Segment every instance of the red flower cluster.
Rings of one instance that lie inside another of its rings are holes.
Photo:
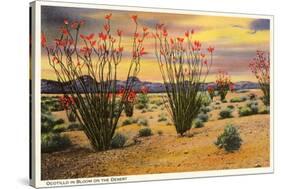
[[[251,69],[252,73],[254,73],[259,82],[265,83],[269,83],[270,79],[270,61],[269,54],[266,54],[266,52],[257,50],[259,51],[256,51],[256,56],[249,65],[250,69]]]
[[[62,39],[55,39],[54,41],[56,46],[58,46],[65,47],[69,45],[69,46],[73,44],[74,43],[73,40],[69,39],[70,40],[64,39],[66,40]]]
[[[234,86],[232,82],[231,81],[230,77],[227,72],[223,71],[219,71],[218,75],[217,76],[216,82],[218,90],[231,90],[231,92],[234,88]]]
[[[137,15],[132,15],[131,17],[133,21],[137,24],[137,17],[138,19]]]
[[[211,99],[213,99],[213,98],[215,95],[215,90],[213,86],[209,85],[207,88],[207,90],[209,94]]]
[[[136,97],[136,93],[133,89],[131,90],[130,90],[128,95],[127,102],[131,102],[131,103],[135,101]]]
[[[147,88],[149,87],[143,86],[141,87],[141,91],[143,94],[147,94],[149,89]]]
[[[207,49],[209,53],[213,53],[214,49],[214,47],[210,47],[212,46],[208,47],[208,49]]]
[[[208,85],[210,86],[207,87],[207,91],[210,93],[213,93],[214,91],[214,90],[213,86]]]
[[[46,37],[45,33],[42,32],[41,35],[41,43],[42,47],[46,47],[47,40]]]
[[[70,96],[64,95],[65,96],[61,96],[59,99],[60,103],[63,108],[67,110],[69,107],[75,104],[75,100]]]
[[[136,93],[132,88],[130,91],[129,89],[126,99],[122,99],[126,102],[133,103],[135,101],[136,97]],[[118,92],[117,95],[121,97],[119,98],[124,98],[124,96],[126,92],[125,88],[123,87],[121,87]]]

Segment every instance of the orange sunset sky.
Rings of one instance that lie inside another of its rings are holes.
[[[268,19],[261,19],[234,17],[211,16],[197,15],[177,14],[138,12],[104,10],[77,8],[51,7],[42,7],[41,13],[42,15],[42,31],[47,35],[47,44],[51,44],[54,39],[60,37],[59,30],[65,18],[70,21],[85,20],[85,25],[81,32],[85,34],[94,33],[97,35],[103,28],[105,14],[112,13],[111,30],[114,31],[120,29],[124,31],[124,36],[122,42],[124,47],[123,60],[119,67],[119,79],[125,79],[125,75],[128,65],[130,59],[131,45],[134,24],[130,18],[131,15],[138,15],[138,21],[141,27],[144,26],[148,27],[150,31],[154,31],[155,26],[158,22],[165,24],[169,32],[169,36],[183,36],[185,31],[195,29],[195,34],[193,38],[201,41],[204,49],[211,45],[215,47],[213,65],[206,81],[214,81],[216,73],[220,70],[225,70],[230,74],[233,81],[256,81],[255,77],[251,73],[248,67],[249,63],[255,55],[256,50],[262,50],[269,51],[270,43],[270,24]],[[143,81],[153,81],[161,82],[162,80],[154,52],[154,41],[151,37],[144,42],[144,46],[148,54],[144,56],[141,62],[141,70],[137,78]],[[56,80],[55,75],[48,64],[45,51],[42,48],[42,78]]]

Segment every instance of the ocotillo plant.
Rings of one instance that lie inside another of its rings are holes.
[[[207,55],[202,51],[201,42],[193,39],[194,30],[185,32],[185,37],[172,37],[168,38],[168,30],[162,25],[157,24],[154,36],[155,38],[155,52],[167,95],[167,99],[164,99],[164,101],[168,100],[169,104],[164,103],[176,128],[177,133],[182,136],[191,129],[193,119],[196,118],[201,106],[202,98],[200,91],[202,88],[202,83],[204,83],[212,64],[213,47],[208,47],[210,62],[207,61]]]
[[[136,98],[136,93],[132,88],[129,92],[129,94],[127,98],[127,100],[126,98],[124,102],[125,108],[125,110],[124,108],[126,116],[129,117],[133,116],[134,110],[134,106]],[[120,92],[121,97],[124,90],[122,88],[120,91]]]
[[[71,96],[65,95],[63,97],[62,95],[59,99],[59,101],[62,107],[65,111],[68,119],[70,122],[74,122],[76,121],[76,117],[75,114],[70,107],[74,105],[75,101],[74,100]]]
[[[263,100],[263,101],[265,105],[270,105],[270,58],[269,53],[267,53],[263,51],[257,51],[256,54],[256,56],[249,65],[249,66],[251,70],[253,74],[254,73],[257,79],[261,89],[262,90],[264,95]]]
[[[228,73],[224,71],[222,71],[220,70],[217,75],[216,82],[218,93],[220,96],[221,101],[225,100],[226,94],[227,96],[228,91],[233,91],[234,87],[233,82],[232,84],[231,79]]]
[[[211,99],[212,101],[213,99],[213,98],[215,95],[215,91],[214,87],[209,85],[207,88],[208,93]]]
[[[42,31],[41,39],[42,47],[45,48],[50,66],[56,75],[66,96],[76,99],[71,103],[69,108],[74,112],[77,119],[83,127],[84,131],[92,146],[97,151],[106,150],[110,148],[112,138],[115,132],[117,124],[134,83],[131,77],[136,77],[140,70],[140,62],[142,57],[145,53],[143,45],[143,41],[148,34],[146,27],[139,33],[138,21],[136,15],[131,17],[135,25],[132,40],[132,49],[131,58],[126,76],[127,80],[121,95],[118,91],[117,84],[118,70],[118,66],[122,61],[122,54],[124,49],[121,44],[122,40],[122,31],[118,29],[116,33],[111,30],[111,20],[112,14],[105,15],[105,23],[102,30],[96,38],[94,33],[86,34],[81,34],[80,30],[86,22],[82,21],[76,21],[71,23],[65,19],[58,38],[54,40],[55,42],[54,47],[48,46],[47,36]],[[85,75],[90,76],[92,81],[86,79]],[[66,84],[69,88],[65,88]]]

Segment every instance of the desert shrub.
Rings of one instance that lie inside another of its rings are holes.
[[[232,117],[232,110],[228,108],[221,110],[219,114],[221,119],[230,118]]]
[[[258,105],[256,105],[252,104],[250,107],[250,108],[252,112],[252,114],[257,114],[259,112],[259,108]]]
[[[143,104],[137,104],[135,105],[136,109],[141,109],[139,110],[146,108],[148,108]]]
[[[64,109],[60,104],[58,101],[53,101],[53,103],[50,108],[51,111],[54,112],[59,111],[63,111]]]
[[[238,131],[233,125],[227,125],[225,128],[223,133],[219,136],[218,137],[216,142],[215,143],[216,146],[221,149],[222,148],[227,151],[230,152],[237,150],[240,148],[242,141],[242,140]]]
[[[252,100],[256,100],[257,96],[257,95],[253,93],[249,93],[251,94],[248,94],[249,99]]]
[[[56,120],[55,119],[52,115],[46,114],[41,114],[41,132],[43,133],[47,133],[51,131],[56,124]]]
[[[158,117],[158,122],[168,121],[167,120],[167,119],[165,115],[163,114],[158,115],[159,119]]]
[[[57,125],[65,123],[64,119],[57,119],[56,121],[55,119],[55,124],[57,124]]]
[[[232,105],[228,105],[227,108],[232,109],[236,108]]]
[[[251,107],[253,105],[258,106],[258,102],[256,101],[250,101],[246,103],[247,108],[248,107]]]
[[[260,109],[259,113],[262,114],[269,114],[270,110],[269,106],[264,106]]]
[[[135,123],[139,122],[138,121],[138,119],[132,118],[131,117],[129,118],[124,120],[122,124],[123,126],[128,125]]]
[[[81,124],[77,123],[73,123],[69,124],[70,125],[66,128],[71,131],[76,131],[83,130],[83,126]]]
[[[209,106],[211,104],[212,100],[208,93],[204,93],[206,92],[200,94],[201,101],[201,104],[205,106]]]
[[[221,101],[223,102],[221,103],[225,103],[229,102],[225,99]]]
[[[157,109],[159,107],[155,106],[152,106],[151,109]]]
[[[147,92],[147,91],[144,92],[144,91],[138,95],[138,100],[137,98],[138,104],[143,105],[143,107],[148,108],[149,98]],[[149,90],[147,88],[145,90]]]
[[[197,118],[197,119],[194,120],[194,128],[200,128],[204,126],[204,124],[202,120]]]
[[[144,109],[140,112],[142,113],[146,113],[147,111],[148,110]]]
[[[148,127],[144,127],[146,128],[141,128],[139,131],[139,136],[142,137],[151,136],[152,134],[152,130]]]
[[[148,120],[146,119],[141,118],[143,119],[139,119],[137,123],[138,125],[143,126],[148,126]]]
[[[164,103],[163,100],[155,100],[151,101],[151,104],[156,104],[154,105],[160,106]]]
[[[51,113],[49,109],[48,105],[47,105],[43,102],[41,102],[41,113],[44,114],[50,114]]]
[[[209,116],[207,114],[201,113],[199,114],[198,114],[197,118],[201,120],[203,122],[207,122],[209,118]]]
[[[245,96],[241,97],[235,97],[230,100],[230,102],[235,103],[239,102],[243,102],[247,100],[247,97],[243,97]]]
[[[212,110],[210,106],[202,106],[200,109],[200,111],[206,114],[207,113],[211,111]]]
[[[113,137],[111,143],[111,147],[114,148],[120,148],[124,146],[127,140],[127,137],[124,135],[120,133],[116,133]]]
[[[67,114],[69,122],[75,122],[76,121],[76,117],[74,112],[72,111],[71,111]]]
[[[173,124],[169,122],[168,121],[166,125],[169,126],[171,126]]]
[[[240,89],[242,90],[238,90],[235,92],[240,93],[246,93],[250,91],[246,89]]]
[[[55,125],[52,130],[52,132],[57,133],[64,132],[66,130],[65,126],[61,124],[62,125]]]
[[[48,133],[46,134],[42,134],[41,139],[41,150],[43,153],[48,152],[52,152],[66,149],[67,147],[71,146],[71,142],[69,138],[65,136],[63,136],[58,133]]]
[[[216,100],[215,105],[220,105],[221,104],[218,100],[217,102]]]
[[[239,115],[241,116],[245,116],[252,115],[252,111],[250,107],[246,106],[239,109]]]
[[[158,130],[157,133],[157,134],[161,136],[162,134],[163,136],[163,131],[162,130]]]

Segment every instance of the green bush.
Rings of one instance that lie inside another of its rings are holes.
[[[56,120],[55,119],[52,115],[46,114],[41,114],[41,132],[43,133],[47,133],[51,131],[56,124]]]
[[[147,94],[140,93],[138,96],[138,100],[137,98],[138,104],[141,106],[139,107],[147,108],[148,108],[149,98]],[[141,109],[143,108],[139,108]]]
[[[137,104],[135,105],[136,109],[141,109],[139,110],[146,108],[148,108],[143,104]]]
[[[47,105],[43,102],[41,102],[41,113],[44,114],[51,114],[50,110],[49,109],[48,105]]]
[[[260,109],[259,113],[262,114],[269,114],[270,110],[269,106],[264,106]]]
[[[83,130],[83,126],[80,124],[76,123],[72,123],[68,125],[70,126],[67,127],[67,130],[72,131],[78,131]]]
[[[203,93],[204,92],[200,93],[201,100],[201,104],[205,106],[209,106],[211,104],[212,100],[209,95],[209,94],[205,92]]]
[[[140,112],[142,113],[146,113],[147,111],[148,110],[144,109]]]
[[[235,92],[240,93],[246,93],[250,91],[246,89],[240,89],[242,90],[238,90]]]
[[[250,101],[246,103],[246,106],[251,108],[252,105],[258,106],[258,102],[256,101]]]
[[[164,103],[163,100],[153,100],[149,103],[154,104],[158,106],[160,106]]]
[[[148,127],[144,127],[146,128],[141,128],[139,131],[139,136],[142,137],[151,136],[152,134],[152,130]]]
[[[76,120],[76,116],[74,112],[72,111],[71,110],[68,114],[68,118],[69,122],[75,122]]]
[[[157,121],[159,122],[166,121],[167,121],[167,118],[164,116],[160,116]]]
[[[158,107],[156,106],[152,106],[151,109],[158,109]]]
[[[227,108],[232,109],[236,108],[232,105],[228,105]]]
[[[111,147],[114,148],[120,148],[124,146],[127,140],[127,137],[124,135],[120,133],[116,133],[113,137],[111,143]]]
[[[52,130],[52,132],[56,133],[60,133],[66,131],[66,129],[64,125],[55,125]]]
[[[57,125],[65,123],[66,122],[62,119],[57,119],[56,121],[55,119],[55,124],[57,124]]]
[[[251,108],[247,106],[240,108],[239,111],[239,115],[242,116],[246,116],[254,114],[253,113]]]
[[[225,99],[221,101],[223,102],[221,103],[225,103],[229,102]]]
[[[215,143],[216,146],[221,149],[222,148],[227,151],[230,152],[237,150],[239,150],[240,146],[241,146],[242,140],[240,137],[240,135],[236,128],[232,125],[227,125],[225,128],[223,133],[219,136],[218,137],[216,142]]]
[[[143,126],[148,126],[148,120],[146,119],[139,119],[137,123],[138,125]]]
[[[250,108],[252,112],[252,114],[257,114],[259,111],[259,107],[258,106],[253,104],[253,105],[250,106]]]
[[[232,114],[232,110],[228,108],[221,110],[219,114],[221,119],[229,118],[233,117]]]
[[[125,119],[122,124],[124,126],[129,125],[135,123],[139,122],[138,121],[138,119],[130,118],[126,119]]]
[[[197,118],[201,120],[203,122],[207,122],[209,118],[208,114],[207,114],[202,113],[198,114]]]
[[[52,152],[66,149],[67,147],[71,146],[71,142],[69,138],[65,136],[63,136],[58,133],[50,133],[46,134],[42,134],[41,137],[41,151],[44,153]]]
[[[200,111],[206,114],[207,113],[211,111],[212,110],[211,107],[207,106],[202,106],[200,109]]]
[[[159,136],[163,135],[163,131],[162,130],[158,130],[157,133]]]
[[[230,100],[231,103],[243,102],[247,100],[247,97],[243,97],[245,96],[241,97],[235,97]]]
[[[194,120],[194,128],[199,128],[204,127],[204,124],[202,120],[197,118],[197,119]]]

